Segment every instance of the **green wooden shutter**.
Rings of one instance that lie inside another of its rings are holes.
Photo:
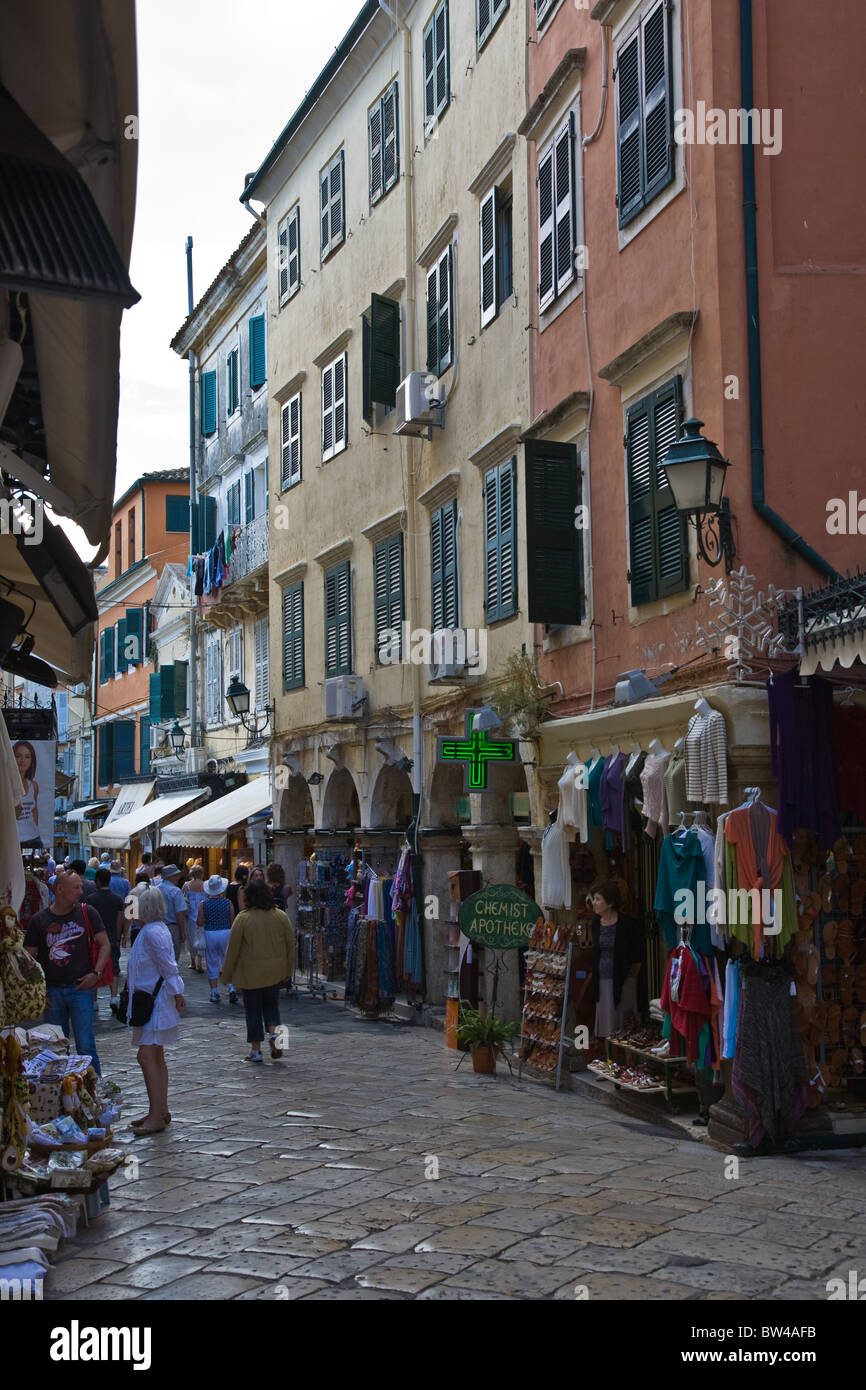
[[[152,725],[157,725],[163,722],[161,695],[162,685],[160,672],[152,672],[149,678],[149,720]]]
[[[265,315],[251,316],[249,323],[250,355],[250,385],[252,390],[256,390],[262,386],[266,379],[265,328]]]
[[[642,205],[642,159],[640,69],[640,34],[636,33],[616,54],[617,110],[618,190],[619,225],[624,226]]]
[[[229,359],[230,387],[230,398],[228,414],[232,414],[238,409],[239,403],[239,349],[236,349],[231,352]]]
[[[205,495],[199,497],[198,510],[198,532],[197,553],[201,554],[211,549],[216,542],[217,502],[216,497],[212,495]]]
[[[201,431],[204,436],[212,435],[217,429],[217,375],[215,370],[202,372],[201,381]]]
[[[688,556],[685,523],[673,503],[671,490],[659,463],[679,434],[681,411],[681,378],[676,378],[628,408],[626,420],[626,455],[629,502],[629,539],[631,602],[634,606],[681,591],[688,583]]]
[[[426,303],[427,307],[427,371],[439,377],[438,314],[438,270],[435,266],[427,275]]]
[[[374,551],[375,652],[377,661],[385,632],[396,630],[399,634],[399,651],[402,658],[402,624],[405,614],[403,551],[403,538],[401,533],[387,538],[378,543]],[[389,654],[394,650],[392,643],[388,642]]]
[[[400,376],[400,306],[398,302],[373,293],[371,301],[370,338],[370,401],[391,407],[396,406],[396,394]]]
[[[432,604],[432,629],[451,628],[458,626],[458,585],[456,527],[457,504],[455,499],[438,510],[431,519],[431,582]]]
[[[175,681],[174,666],[170,664],[161,666],[159,673],[160,685],[160,701],[161,717],[163,721],[172,719],[176,716],[175,703]]]
[[[573,624],[579,622],[582,608],[582,577],[579,533],[575,526],[575,512],[579,499],[578,454],[574,445],[545,440],[530,440],[525,444],[528,602],[529,621],[550,624]]]
[[[325,578],[325,639],[326,677],[351,673],[351,580],[349,563],[347,562],[327,571]]]
[[[664,0],[641,22],[642,52],[642,123],[644,138],[644,202],[648,202],[673,178],[672,99],[670,48],[670,8]]]
[[[139,720],[139,774],[150,772],[151,762],[150,735],[150,721],[146,716],[142,715]]]
[[[127,645],[129,649],[129,655],[127,659],[129,665],[137,665],[142,664],[144,657],[144,610],[140,607],[127,609],[125,617]],[[134,642],[129,640],[134,638]]]
[[[136,725],[134,721],[121,720],[114,723],[114,770],[113,781],[120,782],[129,777],[135,775],[135,753]]]
[[[370,322],[366,316],[362,316],[362,414],[364,419],[371,420],[373,413],[373,403],[371,395],[372,385],[371,377],[372,367],[372,336]]]
[[[250,524],[254,519],[255,514],[254,503],[254,475],[251,469],[244,475],[244,494],[245,516],[245,524]]]
[[[489,471],[485,476],[483,493],[485,513],[485,615],[488,623],[513,615],[517,607],[516,580],[516,458]]]
[[[382,104],[380,100],[370,109],[368,122],[369,130],[370,189],[370,198],[372,203],[376,203],[383,195],[383,145]]]
[[[174,533],[189,532],[190,528],[190,500],[188,496],[175,494],[166,496],[165,500],[166,506],[166,531]]]
[[[114,632],[113,627],[107,627],[100,633],[99,652],[99,684],[105,684],[113,674],[113,650]]]
[[[382,164],[383,191],[387,192],[399,180],[399,113],[398,84],[396,79],[381,100],[382,118],[383,159]]]
[[[98,781],[100,786],[110,786],[114,780],[114,723],[109,723],[101,726],[98,731]]]
[[[174,713],[175,717],[184,716],[187,712],[188,663],[184,661],[176,661],[173,668],[174,672],[173,691]]]
[[[116,651],[117,655],[116,664],[116,670],[122,673],[125,673],[129,664],[125,655],[125,641],[127,633],[126,617],[121,617],[116,624]]]
[[[302,687],[305,682],[303,585],[302,581],[284,589],[282,596],[283,644],[283,689],[287,690]]]

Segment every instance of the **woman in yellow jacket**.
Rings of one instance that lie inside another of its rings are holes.
[[[272,1058],[276,1060],[284,1054],[278,1045],[277,1032],[280,1025],[279,1000],[280,982],[293,975],[295,950],[294,930],[285,912],[275,907],[270,891],[264,882],[251,881],[246,890],[246,907],[234,919],[221,974],[223,982],[231,980],[237,990],[242,991],[247,1023],[247,1038],[251,1050],[246,1060],[253,1063],[263,1063],[262,1043],[267,1033]]]

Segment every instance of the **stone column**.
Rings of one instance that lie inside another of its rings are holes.
[[[516,825],[489,825],[470,825],[463,828],[463,835],[468,843],[474,869],[481,870],[483,887],[500,883],[514,885],[514,858],[520,840]],[[500,969],[496,1008],[497,1017],[519,1021],[522,1015],[522,1002],[520,994],[517,951],[500,952]],[[484,964],[483,997],[490,1004],[493,981],[493,953],[488,949],[485,953]]]
[[[422,836],[419,841],[422,857],[422,879],[423,901],[418,904],[423,934],[425,967],[425,1002],[439,1007],[445,1002],[446,968],[448,957],[447,945],[451,928],[450,917],[450,898],[448,873],[460,869],[461,840],[457,835]]]

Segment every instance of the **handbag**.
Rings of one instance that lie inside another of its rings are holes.
[[[92,969],[95,974],[100,949],[96,941],[87,907],[83,902],[81,905],[87,929],[89,958]],[[96,988],[112,985],[114,979],[114,972],[110,955],[100,976],[99,976]]]
[[[23,948],[24,934],[20,930],[14,911],[7,906],[0,914],[0,1027],[14,1027],[40,1016],[46,1008],[46,983],[42,966]]]
[[[134,989],[132,997],[132,1008],[128,1022],[131,1027],[144,1027],[149,1022],[152,1015],[155,1002],[163,983],[163,977],[160,977],[153,991]],[[119,1020],[126,1023],[129,1009],[129,987],[128,976],[119,994],[117,1015]]]

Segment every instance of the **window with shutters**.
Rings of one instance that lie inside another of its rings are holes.
[[[325,168],[320,171],[320,188],[321,256],[323,260],[342,243],[345,237],[345,184],[344,151],[340,150]]]
[[[302,443],[302,410],[301,393],[297,393],[281,407],[281,486],[284,491],[301,481]]]
[[[485,558],[485,593],[484,606],[486,622],[491,623],[513,616],[517,611],[516,512],[516,457],[485,472],[483,488]]]
[[[455,498],[433,513],[431,520],[431,630],[459,627],[459,575],[457,541],[457,503]]]
[[[427,275],[427,370],[439,378],[452,365],[453,357],[454,318],[453,297],[453,247],[448,247]]]
[[[547,19],[557,3],[557,0],[535,0],[536,18],[536,26],[540,29]]]
[[[347,353],[342,353],[330,364],[323,369],[322,376],[322,459],[326,461],[342,451],[347,444]]]
[[[205,717],[208,724],[222,722],[222,697],[223,687],[221,663],[221,634],[217,632],[208,632],[206,637],[205,652]]]
[[[123,616],[115,625],[113,636],[115,649],[115,676],[119,677],[126,673],[128,663],[125,656],[126,620]]]
[[[352,669],[351,567],[347,561],[325,572],[325,672],[327,678],[351,673]]]
[[[249,469],[244,476],[244,524],[248,525],[255,519],[256,511],[255,471]]]
[[[537,179],[539,278],[538,285],[540,311],[546,309],[575,278],[575,242],[576,214],[574,164],[574,114],[570,112],[565,122],[539,156]]]
[[[400,302],[373,294],[368,320],[365,316],[363,339],[364,369],[364,417],[370,419],[373,404],[380,404],[391,410],[396,404],[396,394],[401,378],[400,337]]]
[[[269,618],[263,617],[256,621],[254,629],[254,683],[255,711],[265,711],[270,701],[269,660]]]
[[[302,581],[282,589],[283,664],[283,691],[301,688],[305,682],[304,625],[304,586]]]
[[[509,190],[495,186],[480,200],[479,217],[480,289],[481,327],[485,326],[495,318],[506,299],[512,294],[512,198]]]
[[[450,99],[450,57],[448,0],[442,0],[424,30],[423,37],[424,91],[425,132],[429,134],[434,124],[448,106]]]
[[[550,625],[575,625],[581,622],[583,615],[583,558],[581,532],[575,525],[580,498],[579,456],[575,445],[546,440],[529,440],[525,442],[528,612],[529,621]]]
[[[124,646],[124,653],[128,666],[142,664],[144,657],[144,610],[140,607],[126,610],[125,620],[126,624]]]
[[[399,119],[398,82],[394,80],[383,95],[368,111],[370,204],[376,204],[399,180]]]
[[[92,758],[93,752],[91,739],[87,738],[82,743],[81,797],[86,800],[93,795],[92,780]]]
[[[509,0],[477,0],[477,43],[479,50],[490,36],[504,13],[508,9]]]
[[[202,373],[200,390],[201,394],[200,410],[201,416],[201,432],[203,436],[208,437],[213,436],[217,429],[217,374],[215,370],[211,370]]]
[[[241,480],[239,479],[227,488],[227,525],[232,526],[241,524]]]
[[[111,722],[98,727],[98,769],[97,773],[99,786],[111,786],[114,782],[114,741],[115,723]]]
[[[151,728],[149,717],[142,715],[139,720],[139,774],[150,772],[151,762],[150,732]]]
[[[110,779],[111,783],[118,783],[135,774],[135,753],[136,723],[130,720],[118,720],[110,726],[113,730],[113,763]]]
[[[625,227],[675,176],[672,131],[673,88],[672,79],[670,7],[667,0],[660,0],[642,14],[637,26],[617,48],[614,71],[617,98],[618,208],[619,228]]]
[[[239,350],[237,346],[228,353],[226,361],[226,415],[229,419],[239,408]]]
[[[136,513],[134,508],[128,512],[127,517],[128,555],[128,566],[131,567],[135,564],[136,534]]]
[[[251,316],[249,321],[250,361],[250,386],[252,391],[259,390],[266,380],[266,353],[265,330],[265,314]]]
[[[380,663],[384,654],[387,663],[402,659],[402,625],[405,615],[403,535],[399,533],[381,540],[374,549],[375,660]]]
[[[279,300],[281,308],[300,288],[301,278],[300,239],[300,209],[299,204],[278,224],[278,256]]]
[[[661,461],[679,436],[682,411],[682,379],[678,376],[660,388],[627,408],[625,437],[629,508],[629,539],[631,602],[635,606],[679,592],[688,587],[689,571],[686,521],[676,507]]]
[[[189,496],[181,495],[167,495],[165,499],[166,507],[166,531],[173,533],[189,533],[190,527],[190,501]]]
[[[114,627],[104,628],[100,634],[99,649],[99,684],[105,684],[115,673],[114,655]]]

